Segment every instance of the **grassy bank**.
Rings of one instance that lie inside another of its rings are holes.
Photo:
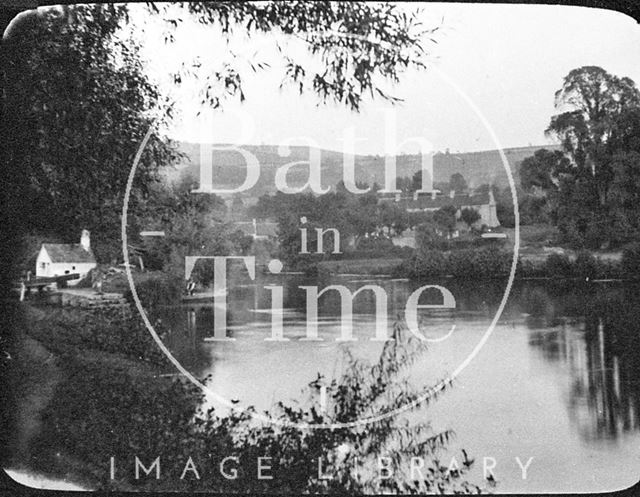
[[[28,335],[42,343],[49,350],[58,355],[84,355],[90,352],[101,352],[119,355],[157,365],[167,364],[165,357],[156,345],[138,314],[122,308],[112,308],[84,309],[50,306],[41,306],[37,307],[25,305],[25,318],[28,324]],[[162,323],[156,323],[159,333],[163,333]]]
[[[120,476],[113,481],[108,481],[109,454],[116,454],[138,438],[140,445],[149,433],[139,424],[132,432],[128,416],[134,415],[140,402],[148,408],[151,402],[161,410],[178,395],[171,382],[158,376],[166,366],[165,359],[140,320],[121,310],[62,308],[54,306],[25,304],[21,306],[20,322],[15,335],[16,344],[10,374],[11,386],[21,393],[13,401],[13,432],[10,444],[12,458],[6,462],[11,468],[22,468],[56,479],[68,479],[87,488],[108,488],[133,489],[128,477]]]

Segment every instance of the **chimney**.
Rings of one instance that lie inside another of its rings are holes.
[[[431,193],[431,200],[436,200],[436,195],[437,191],[436,190],[432,190]]]
[[[451,189],[449,193],[449,196],[452,200],[455,196],[455,190]]]
[[[81,234],[80,243],[80,244],[84,250],[89,251],[91,250],[90,243],[90,233],[87,229],[83,229]]]
[[[395,196],[395,202],[400,202],[401,198],[401,194],[400,193],[396,193]]]
[[[413,201],[417,201],[418,199],[418,191],[414,191],[416,192],[413,192]]]

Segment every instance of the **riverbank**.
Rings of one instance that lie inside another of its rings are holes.
[[[549,251],[539,250],[519,253],[515,275],[516,279],[544,278],[549,279],[576,279],[593,280],[602,279],[635,280],[640,278],[640,247],[634,246],[625,249],[620,254],[614,253],[599,254],[584,250],[571,253],[558,250]],[[465,280],[507,277],[510,273],[513,261],[513,252],[502,247],[485,247],[473,249],[464,249],[452,251],[426,250],[419,250],[411,257],[400,264],[395,271],[394,276],[416,279],[439,277],[448,277]]]
[[[44,481],[56,488],[80,487],[84,489],[107,489],[134,490],[140,486],[131,482],[131,475],[118,474],[111,480],[109,472],[109,459],[112,455],[139,450],[155,438],[157,444],[161,433],[149,434],[164,427],[155,427],[149,415],[152,406],[174,415],[177,401],[187,409],[192,406],[180,382],[163,376],[168,369],[165,359],[140,321],[133,316],[117,317],[123,313],[97,308],[90,309],[24,304],[21,308],[22,322],[15,335],[15,353],[10,370],[11,385],[22,394],[15,397],[13,407],[12,434],[9,446],[11,455],[4,466],[34,481]],[[136,411],[144,413],[144,417],[133,423],[127,416],[137,416]]]
[[[349,274],[368,275],[372,276],[381,275],[388,276],[394,274],[398,267],[403,263],[404,259],[398,258],[376,258],[374,259],[349,259],[325,261],[317,263],[317,271],[319,275],[344,274]]]

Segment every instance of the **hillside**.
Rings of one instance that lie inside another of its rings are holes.
[[[451,175],[457,172],[461,173],[472,188],[485,183],[496,184],[502,187],[508,186],[508,180],[498,150],[461,153],[445,153],[439,152],[434,155],[434,183],[447,183]],[[261,176],[256,186],[243,194],[255,197],[267,193],[275,192],[275,172],[281,166],[295,162],[305,162],[309,160],[309,148],[304,146],[291,146],[289,155],[284,157],[278,154],[277,145],[246,145],[242,148],[256,157],[261,167]],[[243,156],[237,152],[226,150],[213,150],[214,176],[217,186],[231,188],[238,186],[244,179],[246,166]],[[356,176],[356,180],[372,184],[374,181],[382,185],[384,181],[384,157],[375,155],[358,155],[354,157]],[[200,145],[196,143],[181,142],[179,148],[187,158],[167,175],[171,180],[184,176],[198,178],[200,165]],[[343,156],[341,152],[326,150],[319,150],[321,160],[322,182],[323,187],[333,186],[342,180],[343,168]],[[519,166],[523,159],[531,155],[540,148],[558,149],[558,146],[545,145],[503,149],[517,184]],[[411,176],[420,169],[421,159],[418,154],[396,156],[397,176]],[[300,186],[307,182],[308,169],[305,164],[292,167],[288,176],[289,185]]]

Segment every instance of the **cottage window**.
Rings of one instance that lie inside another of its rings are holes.
[[[77,268],[74,266],[72,266],[72,270],[75,270]]]

